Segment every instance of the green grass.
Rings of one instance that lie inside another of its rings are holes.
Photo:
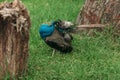
[[[42,39],[40,37],[38,31],[40,24],[44,23],[45,22],[50,22],[57,19],[68,20],[74,22],[79,12],[80,8],[83,4],[85,0],[33,0],[23,0],[23,2],[29,10],[32,24],[30,31],[30,42],[29,40],[30,48],[28,64],[28,72],[19,79],[22,80],[119,80],[120,78],[120,38],[114,39],[113,38],[110,33],[106,32],[102,33],[103,34],[97,33],[97,35],[93,37],[92,37],[85,35],[74,34],[74,39],[72,43],[74,49],[73,50],[70,54],[60,54],[60,52],[56,52],[56,53],[53,57],[51,56],[52,52],[52,49],[46,45]]]

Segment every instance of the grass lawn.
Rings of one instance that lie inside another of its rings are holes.
[[[40,37],[38,31],[40,24],[44,23],[45,22],[50,22],[57,19],[68,20],[73,22],[75,21],[78,14],[85,0],[22,0],[28,9],[30,13],[31,19],[32,24],[30,32],[30,42],[29,40],[30,48],[28,64],[28,72],[19,79],[22,80],[120,80],[120,38],[114,39],[113,38],[110,33],[105,32],[101,34],[99,33],[98,32],[96,36],[92,37],[86,35],[82,36],[78,34],[74,34],[74,39],[72,43],[73,47],[74,48],[72,52],[68,54],[60,54],[60,52],[56,52],[56,53],[53,57],[51,56],[52,52],[52,49],[46,45],[42,39]]]

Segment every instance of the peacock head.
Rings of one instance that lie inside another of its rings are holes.
[[[54,31],[54,25],[52,24],[50,25],[46,24],[42,24],[39,29],[39,33],[41,37],[41,38],[45,40],[47,38],[45,37],[51,36]]]

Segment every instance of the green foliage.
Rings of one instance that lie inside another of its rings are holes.
[[[24,75],[18,79],[23,80],[119,80],[120,78],[120,38],[116,39],[112,37],[112,32],[108,32],[108,30],[104,31],[101,35],[101,33],[96,33],[97,35],[93,37],[87,36],[86,34],[81,36],[82,35],[76,34],[74,35],[74,39],[72,43],[74,48],[74,50],[69,54],[61,54],[58,50],[52,58],[51,54],[52,56],[52,49],[46,45],[42,39],[40,37],[38,31],[40,23],[41,24],[45,22],[50,22],[54,20],[59,19],[68,20],[74,22],[84,1],[85,0],[23,0],[23,2],[29,10],[32,22],[32,24],[30,32],[30,43],[29,41],[30,47],[30,51],[28,63],[28,70],[26,74],[22,74]]]

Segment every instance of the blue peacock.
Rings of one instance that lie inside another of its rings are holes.
[[[49,25],[47,24],[42,24],[39,29],[39,33],[41,37],[47,45],[48,45],[52,48],[57,50],[63,53],[68,53],[72,51],[73,49],[72,44],[71,46],[71,42],[73,39],[72,35],[69,33],[70,29],[70,28],[73,24],[71,22],[59,20],[57,20],[53,22]]]

